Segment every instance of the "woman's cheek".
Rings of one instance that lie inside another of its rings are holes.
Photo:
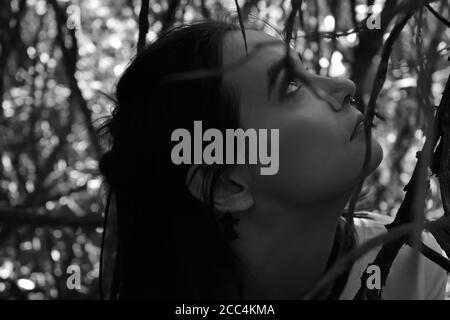
[[[325,194],[333,191],[336,180],[336,171],[335,163],[330,162],[325,151],[315,146],[314,148],[308,147],[308,143],[302,144],[301,139],[285,140],[280,141],[280,154],[279,171],[274,177],[262,177],[270,188],[273,193],[277,194],[281,197],[286,197],[291,198],[286,200],[299,202],[310,201],[316,198],[318,199]]]

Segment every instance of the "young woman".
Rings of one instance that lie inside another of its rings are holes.
[[[349,80],[326,78],[305,71],[300,58],[292,48],[290,55],[294,67],[307,76],[308,81],[339,103],[339,108],[334,108],[326,101],[313,94],[299,79],[291,78],[279,62],[285,57],[286,47],[284,42],[259,31],[246,29],[246,42],[239,28],[232,24],[217,22],[200,22],[171,29],[142,51],[127,68],[117,85],[117,104],[112,116],[102,129],[111,136],[111,148],[100,161],[100,168],[112,193],[111,211],[117,214],[117,253],[114,268],[111,298],[187,299],[299,299],[316,284],[341,253],[374,236],[386,231],[382,217],[371,215],[371,219],[355,219],[355,231],[344,234],[342,214],[356,184],[362,168],[365,151],[364,131],[361,126],[362,114],[351,104],[356,85]],[[172,133],[182,127],[193,134],[194,121],[202,121],[203,132],[212,127],[223,133],[228,129],[279,129],[278,147],[279,165],[276,174],[260,175],[261,164],[174,164],[171,157],[174,144]],[[415,267],[408,262],[413,256],[413,250],[405,246],[395,260],[382,298],[397,299],[443,298],[446,280],[446,272],[422,256]],[[360,287],[360,275],[377,254],[377,248],[355,263],[352,269],[326,289],[326,297],[333,299],[352,299]],[[369,171],[376,169],[382,159],[382,148],[373,139]],[[425,241],[436,250],[442,251],[428,234]],[[343,243],[351,243],[349,247],[341,248]]]

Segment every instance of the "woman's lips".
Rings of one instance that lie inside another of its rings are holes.
[[[350,140],[352,140],[357,133],[364,130],[364,118],[362,114],[359,114],[356,122],[352,133],[350,137]]]

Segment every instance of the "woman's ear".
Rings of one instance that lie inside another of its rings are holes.
[[[225,171],[217,181],[214,196],[214,208],[219,211],[224,212],[231,212],[245,211],[254,205],[254,199],[249,189],[248,176],[245,171],[246,170],[245,166],[234,166]],[[192,165],[187,172],[186,181],[187,186],[192,195],[201,201],[206,203],[208,199],[204,199],[203,188],[203,184],[206,174],[205,166],[201,165]]]

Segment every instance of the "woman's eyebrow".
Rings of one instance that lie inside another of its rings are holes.
[[[273,90],[274,86],[279,74],[283,71],[285,71],[286,65],[285,61],[286,57],[285,55],[278,60],[272,63],[267,70],[268,82],[268,98],[269,98]],[[303,59],[301,53],[294,50],[294,51],[297,55],[302,63],[303,65]],[[289,58],[292,59],[294,58]]]
[[[282,57],[282,58],[278,60],[271,64],[267,70],[268,82],[268,96],[269,98],[271,94],[277,78],[281,71],[285,69],[286,65],[284,60],[285,58],[286,57]]]

